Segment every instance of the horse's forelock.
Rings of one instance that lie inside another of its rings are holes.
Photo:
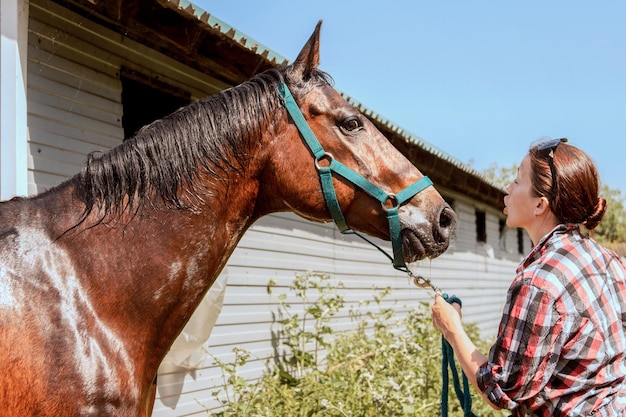
[[[290,71],[287,71],[286,77],[290,86],[291,92],[296,96],[305,94],[311,91],[312,89],[317,88],[323,85],[333,85],[334,81],[331,75],[319,69],[315,69],[307,79],[296,78],[292,78]]]

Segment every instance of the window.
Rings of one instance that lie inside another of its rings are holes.
[[[506,242],[506,233],[507,229],[506,224],[506,220],[501,218],[500,220],[499,218],[499,248],[505,252],[507,247]]]
[[[524,254],[524,233],[523,229],[519,228],[517,230],[517,239],[518,253],[520,254]]]
[[[157,80],[151,80],[147,77],[134,71],[122,68],[121,72],[122,90],[122,100],[123,110],[122,125],[124,129],[124,139],[131,137],[144,126],[173,112],[179,108],[190,103],[190,94],[184,91]]]
[[[479,242],[486,243],[487,239],[486,226],[486,213],[483,211],[477,210],[475,211],[476,227],[476,241]]]

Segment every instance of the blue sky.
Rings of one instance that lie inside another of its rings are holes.
[[[270,1],[244,0],[191,0],[194,4],[291,61],[295,58],[319,19],[324,19],[321,38],[321,68],[333,76],[336,88],[382,116],[478,170],[483,170],[494,162],[508,167],[519,163],[531,143],[542,136],[565,137],[588,153],[597,163],[603,183],[626,194],[626,12],[626,2],[614,0],[595,2],[572,0],[510,2],[500,1],[460,1],[390,0],[386,2],[363,0]]]

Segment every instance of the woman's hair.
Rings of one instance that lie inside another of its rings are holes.
[[[582,224],[589,230],[595,229],[603,218],[606,210],[606,200],[599,196],[599,180],[597,170],[594,163],[586,153],[574,146],[568,144],[566,138],[561,140],[543,141],[530,146],[529,154],[531,173],[531,179],[533,191],[537,196],[548,198],[550,208],[561,223],[569,223]]]

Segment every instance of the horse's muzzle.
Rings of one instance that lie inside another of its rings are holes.
[[[407,263],[413,262],[427,258],[435,258],[439,256],[447,250],[453,237],[456,228],[457,220],[457,214],[451,209],[449,205],[445,204],[438,212],[436,221],[431,221],[432,228],[418,229],[408,227],[402,228],[402,239],[404,258]]]

